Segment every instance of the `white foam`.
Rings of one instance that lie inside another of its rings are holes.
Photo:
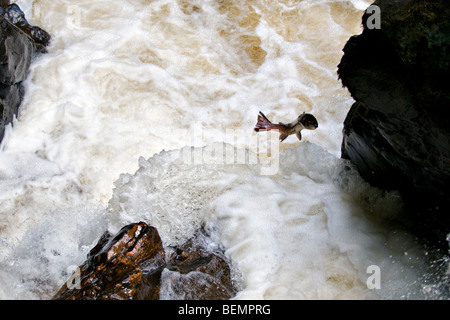
[[[84,206],[65,208],[46,212],[45,216],[41,216],[30,225],[18,244],[13,247],[13,254],[1,260],[1,268],[0,279],[2,299],[50,299],[56,292],[68,279],[70,275],[70,268],[81,265],[85,260],[88,253],[97,242],[100,236],[107,227],[104,217],[104,208],[88,208]]]
[[[226,252],[242,274],[243,286],[236,299],[289,299],[384,298],[421,297],[421,287],[419,282],[408,282],[412,279],[419,279],[425,269],[419,258],[421,253],[410,236],[380,225],[383,221],[371,221],[364,213],[367,209],[388,210],[394,206],[399,206],[399,198],[370,187],[352,170],[344,160],[339,160],[316,145],[307,142],[282,154],[280,173],[274,176],[260,176],[256,166],[221,164],[185,165],[179,151],[164,152],[148,160],[140,159],[140,168],[135,175],[124,175],[118,182],[108,209],[109,228],[114,230],[137,219],[146,221],[159,229],[164,245],[171,246],[183,243],[201,226],[205,225],[226,248]],[[367,268],[372,265],[378,265],[383,273],[382,289],[376,292],[367,288]],[[398,236],[395,242],[404,243],[401,251],[385,245],[385,238],[396,231]],[[404,251],[415,250],[415,261],[403,260]],[[371,197],[383,200],[383,205],[374,206]],[[391,279],[386,276],[400,273]],[[363,199],[369,199],[366,204]]]

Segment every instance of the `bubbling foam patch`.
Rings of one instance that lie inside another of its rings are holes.
[[[282,153],[280,157],[280,171],[271,177],[259,174],[259,165],[212,163],[193,164],[184,162],[183,150],[165,151],[146,160],[141,157],[136,174],[123,174],[117,182],[107,210],[109,225],[113,231],[133,221],[143,220],[158,228],[165,246],[173,246],[186,242],[200,226],[205,226],[214,240],[223,245],[242,277],[242,288],[236,299],[285,299],[388,298],[421,297],[420,278],[426,268],[422,260],[424,254],[409,235],[383,225],[384,216],[375,213],[401,207],[401,201],[397,195],[380,191],[367,185],[345,160],[338,159],[317,145],[306,142],[295,148]],[[384,272],[380,290],[370,290],[367,285],[369,266],[378,266]],[[394,234],[398,237],[394,242],[404,244],[402,251],[386,246],[386,239]]]

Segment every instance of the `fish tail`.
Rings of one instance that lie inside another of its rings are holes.
[[[256,132],[263,131],[267,131],[275,129],[280,129],[279,125],[275,124],[274,124],[260,111],[258,116],[257,123],[254,129]]]

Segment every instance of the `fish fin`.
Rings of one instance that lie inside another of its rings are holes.
[[[262,131],[266,131],[274,129],[279,129],[279,125],[274,124],[260,111],[258,116],[257,123],[254,129],[257,132]]]
[[[282,142],[290,135],[283,133],[279,135],[281,136],[279,137],[280,141],[281,142]]]
[[[302,136],[300,131],[299,131],[295,133],[297,134],[296,135],[299,141],[300,140],[301,142]]]

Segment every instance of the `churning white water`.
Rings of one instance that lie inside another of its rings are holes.
[[[386,193],[365,184],[348,162],[339,159],[343,121],[353,101],[337,79],[336,70],[345,44],[350,36],[361,32],[361,16],[370,1],[308,0],[297,1],[153,0],[102,1],[82,0],[20,0],[15,2],[22,8],[31,24],[40,26],[53,36],[47,53],[35,59],[25,86],[26,94],[19,117],[6,131],[0,152],[0,299],[49,299],[67,279],[68,266],[81,264],[89,251],[106,229],[115,232],[128,223],[145,221],[157,227],[166,246],[184,242],[199,226],[206,226],[214,240],[222,245],[233,264],[239,289],[236,299],[416,299],[440,297],[438,280],[429,275],[426,251],[416,244],[413,237],[390,223],[391,217],[401,210],[402,204],[396,192]],[[274,122],[293,120],[304,111],[314,114],[320,123],[316,131],[304,131],[301,143],[292,135],[280,145],[280,152],[265,153],[269,143],[252,131],[260,109]],[[265,163],[264,155],[275,161]]]

